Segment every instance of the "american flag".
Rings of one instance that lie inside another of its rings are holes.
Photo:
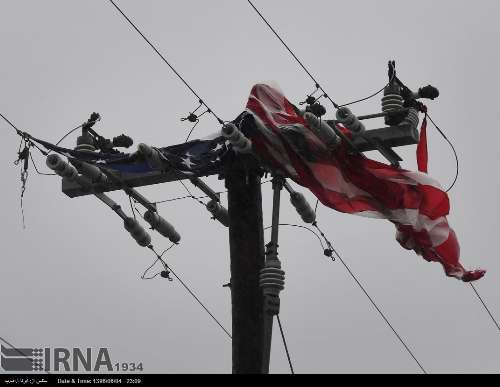
[[[406,249],[414,251],[426,260],[441,263],[447,275],[467,282],[479,279],[485,275],[485,270],[468,271],[459,263],[460,249],[455,233],[450,227],[446,218],[450,208],[448,194],[444,192],[439,184],[425,173],[409,171],[350,153],[346,145],[342,144],[333,151],[329,150],[317,135],[308,126],[296,107],[289,102],[281,92],[270,86],[258,83],[252,90],[247,105],[247,112],[252,115],[253,120],[246,120],[244,131],[253,142],[253,151],[275,169],[312,191],[324,205],[341,212],[368,217],[387,219],[396,226],[396,240]],[[347,129],[338,126],[347,136],[351,135]]]
[[[191,175],[200,176],[212,174],[220,170],[229,149],[225,138],[219,134],[215,137],[201,140],[194,140],[186,143],[158,149],[167,165],[166,166]]]
[[[173,169],[186,175],[191,176],[204,176],[219,173],[231,146],[227,142],[225,138],[221,136],[220,132],[205,139],[199,139],[171,146],[159,148],[154,148],[159,152],[162,162],[161,166],[151,164],[138,152],[126,156],[115,160],[106,161],[104,165],[108,168],[125,173],[145,173],[157,170],[166,170]]]

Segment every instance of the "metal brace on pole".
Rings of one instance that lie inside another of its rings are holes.
[[[285,180],[280,176],[273,177],[273,202],[272,225],[271,241],[266,246],[266,259],[265,266],[260,273],[260,287],[262,288],[264,296],[264,333],[262,373],[269,374],[270,355],[271,349],[273,321],[274,316],[278,315],[280,310],[280,301],[279,294],[284,289],[285,279],[285,273],[281,268],[281,263],[278,257],[278,240],[279,224],[280,196]]]

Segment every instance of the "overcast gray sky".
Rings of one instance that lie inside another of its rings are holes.
[[[147,249],[139,248],[123,229],[121,220],[93,197],[70,199],[60,192],[60,178],[36,176],[32,170],[25,195],[26,231],[22,227],[19,203],[20,187],[19,167],[13,167],[19,139],[5,123],[0,123],[2,192],[0,291],[0,335],[18,346],[109,347],[113,361],[142,362],[146,372],[231,372],[231,342],[176,281],[140,281],[140,275],[154,258]],[[441,89],[441,98],[428,104],[431,115],[454,142],[461,160],[461,176],[451,196],[452,208],[449,220],[460,238],[463,265],[488,269],[487,276],[476,285],[492,310],[500,319],[500,263],[496,248],[498,236],[498,145],[500,137],[496,123],[500,57],[498,47],[500,4],[497,0],[464,1],[312,1],[254,0],[338,103],[366,96],[385,85],[387,60],[396,59],[399,77],[413,88],[432,83]],[[182,142],[190,127],[178,119],[197,106],[197,101],[106,1],[0,0],[0,26],[0,110],[17,125],[37,137],[55,141],[96,111],[104,117],[95,129],[111,137],[125,132],[137,141],[162,146]],[[353,217],[320,207],[319,222],[345,259],[430,373],[500,372],[500,332],[496,329],[468,285],[445,277],[439,264],[432,264],[398,247],[390,222]],[[227,120],[235,118],[244,108],[252,84],[265,80],[276,80],[290,100],[298,103],[314,86],[244,0],[122,1],[117,1],[220,116]],[[296,371],[312,373],[369,372],[419,373],[419,369],[341,265],[325,259],[315,237],[307,233],[285,228],[280,234],[280,256],[287,274],[287,289],[283,292],[281,313]],[[162,205],[159,210],[181,232],[183,243],[166,256],[174,269],[178,271],[229,329],[231,324],[229,291],[221,286],[229,281],[228,231],[213,221],[200,205],[188,200]],[[434,129],[429,129],[430,174],[447,187],[454,175],[454,160],[450,149]],[[140,190],[152,201],[184,195],[181,184],[172,183]],[[277,374],[289,372],[285,354],[276,330],[270,369]],[[220,129],[208,115],[201,122],[193,137],[202,137]],[[352,109],[358,114],[380,112],[380,100],[376,98]],[[415,146],[397,150],[405,158],[404,168],[416,169]],[[263,186],[265,223],[270,223],[271,187]],[[300,220],[286,200],[282,207],[282,221],[296,222]],[[206,180],[215,190],[223,190],[223,183],[211,178]],[[168,247],[168,241],[153,235],[157,248]],[[127,208],[124,193],[111,194]],[[35,154],[38,163],[45,171],[43,158]],[[74,136],[64,144],[74,146]]]

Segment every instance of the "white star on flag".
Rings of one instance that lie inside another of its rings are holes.
[[[185,166],[190,169],[196,164],[192,162],[190,157],[186,157],[188,158],[183,158],[182,164],[187,165]]]

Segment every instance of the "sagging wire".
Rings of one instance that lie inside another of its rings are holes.
[[[180,277],[162,258],[155,250],[152,245],[148,246],[148,247],[156,256],[163,264],[166,270],[174,276],[179,282],[188,292],[202,307],[216,323],[225,333],[231,340],[232,338],[231,334],[228,331],[219,321],[213,314],[203,303],[196,295],[187,285]]]
[[[170,167],[178,172],[182,177],[180,177],[175,181],[178,181],[184,188],[188,194],[189,195],[188,197],[194,200],[205,207],[206,207],[206,204],[199,199],[195,197],[187,187],[185,183],[181,180],[184,178],[189,178],[190,176],[186,173],[180,170],[173,165],[163,154],[158,148],[154,147],[152,148],[157,151],[160,156],[160,158],[166,162]]]
[[[189,196],[175,197],[177,198],[168,199],[156,202],[155,202],[150,203],[156,205],[161,204],[168,203],[177,201],[182,200],[188,199],[192,199],[192,196],[188,195]],[[200,196],[194,198],[196,199],[200,199],[209,198],[208,194],[203,196]],[[226,192],[216,192],[216,194],[220,194],[219,195],[224,193]]]
[[[340,107],[345,107],[349,106],[366,101],[372,98],[373,98],[381,93],[385,90],[387,86],[391,85],[394,80],[396,76],[395,65],[395,61],[390,61],[389,63],[391,76],[389,82],[382,88],[376,92],[372,94],[367,97],[360,99],[347,103],[340,105]]]
[[[186,196],[176,197],[175,198],[167,199],[155,202],[151,202],[150,204],[155,205],[168,203],[183,200],[189,199],[193,199],[194,198],[190,195]],[[217,195],[227,194],[228,193],[227,189],[226,191],[223,191],[215,192],[216,196]],[[202,199],[209,198],[209,196],[208,195],[205,195],[201,196],[195,197],[195,199]],[[272,180],[268,180],[260,183],[262,184],[260,185],[264,185],[269,183],[273,181]]]
[[[313,234],[317,238],[324,253],[324,255],[330,257],[334,262],[336,258],[331,256],[333,255],[329,252],[329,248],[325,250],[325,246],[323,243],[320,236],[312,229],[308,227],[300,225],[294,224],[285,223],[281,223],[277,226],[284,227],[289,227],[301,229],[305,230]],[[263,229],[266,231],[272,228],[272,226],[269,226]],[[328,256],[327,254],[328,251]]]
[[[448,138],[446,135],[433,120],[429,114],[427,112],[427,116],[433,125],[440,134],[450,146],[453,152],[455,158],[456,164],[456,171],[454,179],[451,185],[446,191],[448,193],[453,189],[456,184],[457,183],[460,171],[459,166],[459,158],[455,148],[453,144]]]

